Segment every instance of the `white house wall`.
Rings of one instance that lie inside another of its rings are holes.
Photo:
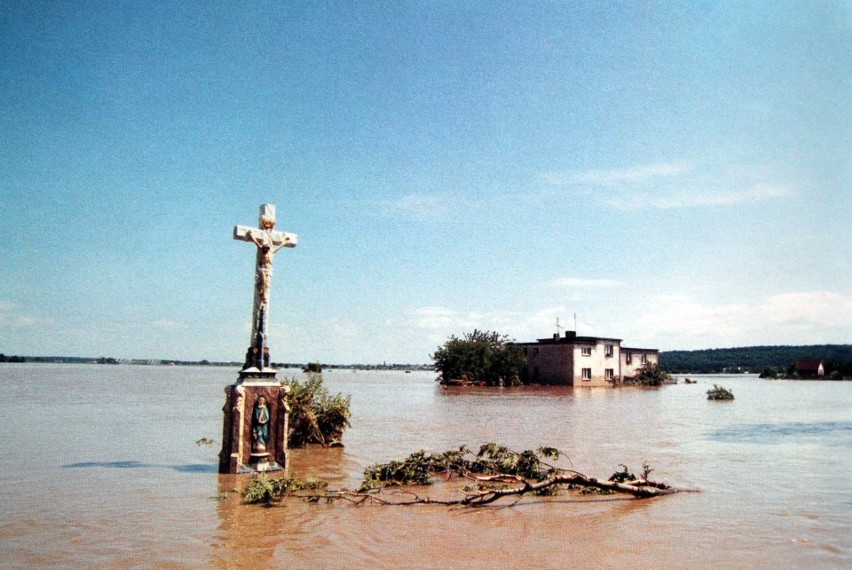
[[[646,362],[653,364],[659,364],[659,360],[658,351],[651,349],[634,349],[625,347],[621,350],[621,354],[620,358],[622,374],[623,377],[631,377],[636,375],[643,364],[643,355],[645,358]],[[629,354],[631,357],[631,361],[628,365],[627,358]]]
[[[619,339],[612,339],[588,337],[573,337],[569,340],[554,338],[540,341],[536,343],[519,343],[527,355],[527,364],[525,368],[524,381],[533,383],[582,386],[612,386],[612,380],[621,381],[625,378],[636,375],[643,364],[643,360],[649,363],[659,364],[659,357],[657,349],[638,349],[622,347]],[[583,369],[590,369],[590,378],[583,378]],[[612,346],[612,356],[607,356],[607,346]],[[612,379],[607,381],[607,370],[612,370]],[[583,347],[589,348],[590,354],[583,355]],[[631,363],[627,362],[628,354],[631,358]]]
[[[575,356],[573,373],[575,386],[607,386],[612,384],[606,380],[606,369],[612,369],[614,377],[618,378],[620,374],[620,347],[617,341],[599,339],[593,344],[586,344],[578,343],[573,345],[573,352]],[[591,379],[583,379],[583,368],[591,368]],[[606,345],[613,345],[613,356],[606,356]],[[583,346],[591,348],[591,354],[587,356],[582,355]]]

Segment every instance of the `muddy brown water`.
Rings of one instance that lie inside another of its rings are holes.
[[[432,452],[495,441],[520,450],[547,444],[566,452],[575,470],[605,478],[623,462],[636,472],[646,460],[659,480],[703,491],[648,500],[609,496],[526,499],[512,506],[453,510],[437,506],[388,508],[287,502],[274,509],[242,504],[238,491],[247,478],[216,473],[225,385],[234,380],[235,371],[225,368],[0,364],[0,481],[3,491],[0,531],[1,567],[202,568],[336,568],[340,567],[437,568],[632,568],[851,567],[852,559],[852,383],[764,381],[751,376],[693,376],[699,383],[652,389],[527,388],[509,389],[445,389],[436,384],[431,373],[328,371],[324,376],[332,390],[352,394],[352,426],[344,436],[345,449],[293,450],[293,472],[325,478],[334,486],[357,487],[368,464],[402,458],[421,447]],[[733,390],[734,402],[709,402],[704,394],[715,382]],[[195,444],[203,436],[215,440],[213,445]]]

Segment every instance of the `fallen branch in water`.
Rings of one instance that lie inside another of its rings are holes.
[[[428,454],[422,450],[412,454],[406,460],[373,465],[365,470],[365,480],[357,491],[346,490],[328,490],[326,483],[313,479],[302,481],[292,476],[278,479],[271,479],[265,474],[257,475],[247,487],[244,496],[248,503],[274,503],[292,497],[314,502],[343,500],[355,505],[371,504],[404,506],[411,505],[476,506],[486,505],[507,497],[520,497],[526,495],[548,496],[566,489],[609,494],[618,493],[628,494],[638,498],[649,498],[684,491],[660,482],[648,480],[648,474],[653,470],[645,463],[643,477],[636,477],[624,466],[605,481],[589,477],[575,470],[557,467],[546,461],[558,459],[562,454],[556,448],[544,447],[519,453],[495,444],[485,444],[476,455],[465,447],[439,454]],[[449,480],[454,476],[474,483],[461,489],[462,497],[451,499],[437,499],[421,495],[410,489],[401,489],[402,485],[431,485],[434,478],[440,475]]]

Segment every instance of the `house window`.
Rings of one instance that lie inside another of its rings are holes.
[[[592,351],[591,347],[583,346],[585,347],[581,347],[581,352],[582,356],[591,356],[591,351]]]
[[[605,379],[609,381],[612,381],[614,376],[614,369],[609,368],[611,369],[605,369]]]
[[[641,357],[641,363],[643,364],[647,363],[647,355],[643,353]]]
[[[591,370],[591,368],[582,368],[582,380],[585,381],[590,381],[592,377]]]
[[[605,357],[612,357],[614,353],[614,348],[612,344],[608,344],[606,345],[605,346]]]
[[[625,358],[625,363],[629,365],[632,364],[632,354],[630,353],[626,353]]]
[[[534,347],[533,352],[534,355],[537,356],[539,355],[539,349],[538,347]]]

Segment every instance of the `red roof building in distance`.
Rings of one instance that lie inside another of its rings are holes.
[[[820,360],[801,360],[796,363],[796,370],[799,377],[820,377],[825,376],[824,361]]]

